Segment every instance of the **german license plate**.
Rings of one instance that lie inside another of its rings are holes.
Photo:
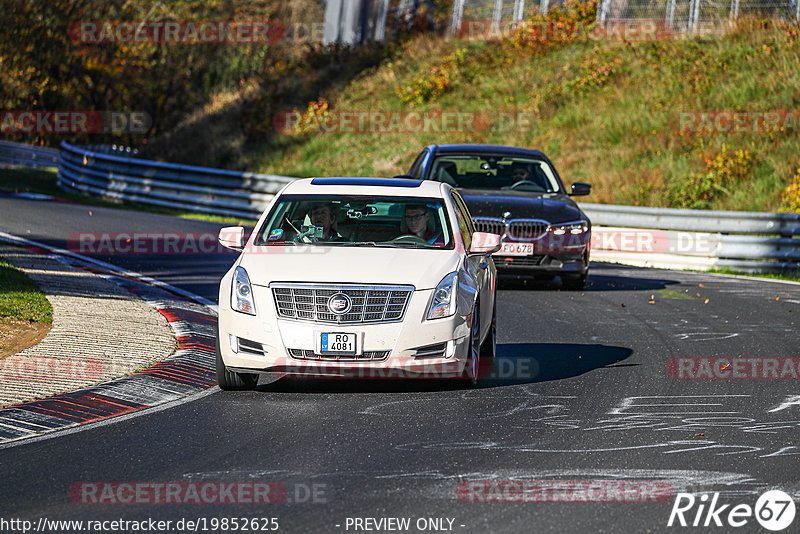
[[[356,354],[356,333],[321,333],[321,338],[320,349],[321,353]]]
[[[495,253],[495,255],[510,256],[518,256],[533,255],[533,243],[502,243],[502,249]]]

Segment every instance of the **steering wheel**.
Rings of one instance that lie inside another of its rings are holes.
[[[404,243],[413,244],[429,244],[426,240],[416,235],[412,234],[408,234],[406,235],[402,235],[395,238],[391,240],[391,243],[395,243],[400,244]]]
[[[508,188],[510,189],[514,189],[521,185],[532,185],[540,189],[540,185],[530,180],[522,180],[513,184]]]

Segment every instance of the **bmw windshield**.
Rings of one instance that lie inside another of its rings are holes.
[[[526,158],[483,154],[485,155],[442,155],[435,160],[429,176],[431,180],[447,183],[455,187],[465,189],[504,190],[512,190],[542,193],[556,193],[561,190],[554,172],[548,163],[542,160]]]

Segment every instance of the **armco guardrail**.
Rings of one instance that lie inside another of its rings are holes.
[[[109,153],[97,147],[81,147],[62,142],[59,160],[58,184],[64,189],[84,192],[146,204],[203,213],[254,219],[258,216],[275,193],[294,178],[281,176],[239,172],[202,167],[159,162],[129,157],[118,152]]]
[[[580,204],[593,223],[592,259],[653,267],[692,269],[727,268],[747,272],[800,271],[800,214],[691,210],[592,204]],[[157,162],[130,157],[130,150],[113,150],[104,146],[83,147],[62,143],[58,160],[60,185],[66,189],[194,212],[255,219],[275,193],[294,178]],[[19,155],[26,149],[17,147]],[[42,151],[36,147],[28,147],[34,151]]]
[[[714,268],[727,268],[743,272],[775,272],[800,271],[800,238],[731,235],[719,233],[676,231],[640,228],[595,226],[593,227],[591,256],[593,260],[621,263],[649,267],[706,270]]]
[[[580,204],[595,226],[592,241],[592,258],[598,261],[608,261],[650,267],[708,270],[716,267],[751,273],[776,272],[800,272],[800,214],[696,210],[591,204]]]
[[[745,234],[774,234],[784,236],[800,235],[800,214],[785,214],[754,212],[695,210],[594,204],[581,204],[581,208],[595,224],[607,226],[639,228],[656,228],[666,230],[675,230]]]
[[[0,141],[0,165],[31,167],[57,167],[59,150],[55,149],[20,143],[5,141]]]

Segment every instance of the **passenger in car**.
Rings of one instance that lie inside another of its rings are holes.
[[[315,205],[310,212],[310,216],[312,224],[323,229],[321,237],[316,238],[320,241],[337,242],[347,241],[337,230],[337,225],[336,208],[333,204],[327,203]]]
[[[439,246],[444,246],[444,238],[441,230],[437,230],[436,225],[429,209],[422,205],[407,205],[401,225],[401,232],[407,235],[409,234],[414,235],[426,241],[427,243]]]

